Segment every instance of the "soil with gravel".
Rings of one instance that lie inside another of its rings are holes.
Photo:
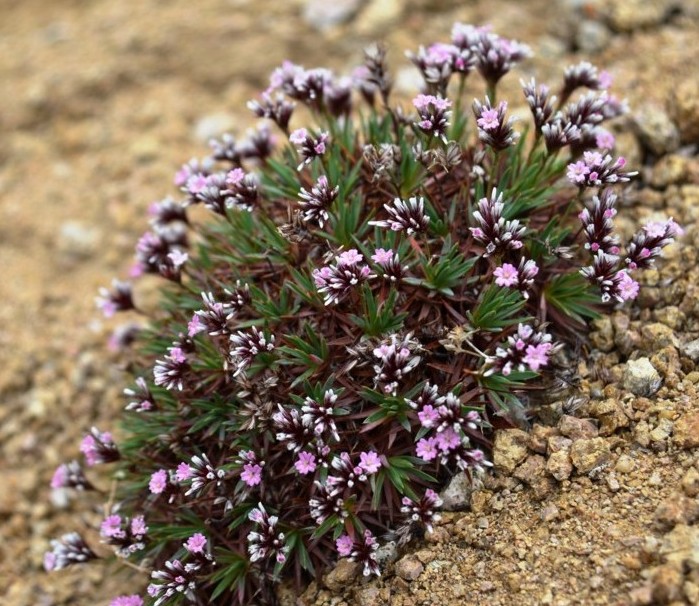
[[[126,273],[136,239],[145,228],[147,204],[169,193],[173,172],[182,161],[205,152],[205,140],[226,130],[241,134],[252,123],[244,104],[266,85],[268,73],[285,58],[347,72],[360,61],[363,45],[380,38],[390,43],[398,94],[412,94],[420,79],[402,56],[402,50],[447,37],[453,22],[491,23],[497,32],[532,44],[538,56],[521,67],[520,76],[553,81],[570,62],[588,59],[612,72],[615,92],[628,98],[632,113],[618,125],[619,151],[642,170],[640,186],[629,192],[619,222],[625,234],[653,216],[674,216],[687,233],[654,272],[647,272],[638,302],[596,323],[577,366],[578,382],[563,399],[541,408],[530,427],[503,431],[495,439],[495,472],[461,495],[468,508],[446,513],[433,534],[391,555],[381,579],[366,581],[345,561],[297,599],[284,593],[283,603],[309,605],[551,604],[699,604],[699,267],[699,165],[696,154],[699,141],[699,3],[695,0],[530,0],[526,1],[376,0],[313,1],[227,0],[118,2],[69,0],[0,0],[0,327],[0,459],[3,463],[0,516],[0,603],[12,606],[107,604],[112,596],[145,583],[137,573],[94,566],[45,575],[40,562],[50,536],[95,524],[99,512],[47,487],[55,465],[77,454],[79,437],[92,425],[111,426],[122,405],[123,370],[105,344],[116,324],[103,321],[92,305],[97,288]],[[518,99],[517,77],[509,77],[510,99]]]

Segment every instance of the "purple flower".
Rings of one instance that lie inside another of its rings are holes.
[[[585,182],[587,176],[590,172],[590,169],[584,161],[579,161],[569,164],[568,167],[567,176],[570,181],[575,184],[579,184]]]
[[[59,540],[55,539],[51,541],[51,550],[45,553],[43,561],[44,567],[47,572],[61,570],[75,564],[81,564],[93,559],[97,558],[96,554],[92,551],[81,536],[75,532],[64,534]]]
[[[436,426],[439,419],[439,414],[437,410],[431,405],[428,404],[423,406],[422,410],[418,411],[418,417],[421,423],[424,428],[432,428]]]
[[[393,251],[390,249],[386,250],[382,248],[377,248],[371,258],[374,262],[382,266],[388,264],[393,258]]]
[[[337,551],[340,557],[347,557],[351,555],[354,543],[353,539],[347,535],[343,533],[336,541],[336,545]]]
[[[152,474],[150,478],[149,485],[149,489],[152,494],[162,494],[166,490],[168,483],[168,475],[166,470],[160,469]]]
[[[437,443],[436,439],[432,437],[427,439],[423,438],[418,441],[416,447],[416,455],[425,461],[430,461],[434,459],[438,456],[439,452],[437,448]]]
[[[80,450],[84,455],[88,466],[92,466],[102,463],[107,463],[119,460],[119,453],[110,433],[106,432],[100,432],[97,428],[93,427],[90,434],[86,435],[83,439],[80,446]]]
[[[312,224],[316,224],[322,229],[329,216],[328,212],[339,192],[339,186],[331,188],[326,175],[321,175],[309,193],[304,187],[300,191],[299,196],[301,199],[300,205],[302,209],[302,216],[304,221]]]
[[[193,471],[189,464],[185,462],[180,462],[177,468],[175,477],[178,482],[184,482],[190,479],[193,475]]]
[[[143,606],[143,600],[137,593],[132,595],[125,595],[116,597],[110,602],[110,606]]]
[[[432,136],[437,136],[441,138],[446,142],[446,132],[449,122],[451,102],[447,99],[430,95],[421,94],[413,99],[413,104],[418,112],[419,120],[416,124],[425,133]]]
[[[552,344],[547,342],[534,345],[529,345],[526,350],[526,354],[523,358],[523,362],[528,365],[533,372],[538,372],[541,367],[547,365],[549,353],[552,348]]]
[[[243,466],[243,471],[240,476],[243,481],[249,487],[253,487],[261,483],[262,475],[262,467],[257,464],[249,463]]]
[[[603,150],[610,150],[614,148],[616,140],[613,134],[605,129],[600,128],[596,132],[596,137],[595,139],[597,147]]]
[[[329,133],[322,131],[316,136],[312,135],[303,127],[292,132],[289,138],[290,142],[296,146],[298,152],[302,159],[302,161],[296,169],[300,171],[306,165],[310,164],[314,158],[321,156],[325,153],[327,144],[329,140]]]
[[[207,539],[203,534],[199,533],[195,533],[184,543],[184,547],[192,554],[203,554],[207,544]]]
[[[502,266],[495,269],[494,274],[496,278],[495,282],[498,286],[505,287],[510,287],[515,285],[518,283],[519,275],[516,267],[508,263],[504,263]]]
[[[193,337],[197,334],[207,329],[202,323],[199,316],[195,313],[192,317],[188,324],[188,336]]]
[[[487,131],[491,130],[495,130],[500,124],[499,115],[497,109],[485,109],[481,112],[480,116],[477,120],[477,124],[483,129]]]
[[[105,518],[101,524],[100,529],[100,535],[107,538],[122,538],[126,536],[125,532],[122,528],[122,519],[120,515],[114,514]]]
[[[374,451],[367,452],[360,452],[360,465],[366,474],[370,475],[376,473],[382,465],[379,455]]]
[[[268,336],[256,327],[252,327],[249,331],[239,331],[229,337],[232,347],[230,354],[231,360],[235,363],[236,369],[233,376],[238,376],[248,368],[259,354],[274,351],[275,343],[275,335]]]
[[[478,99],[474,99],[472,108],[477,121],[479,139],[496,151],[500,151],[515,144],[521,135],[513,130],[512,126],[515,119],[511,117],[506,120],[505,116],[507,109],[507,102],[501,101],[495,109],[491,105],[490,99],[486,98],[485,103],[481,103]]]
[[[630,277],[627,272],[622,270],[617,274],[618,278],[616,285],[617,297],[624,301],[634,299],[638,296],[640,285]]]
[[[329,305],[337,303],[343,299],[361,283],[372,277],[370,268],[363,263],[363,256],[354,249],[352,249],[336,256],[336,265],[329,265],[313,270],[312,276],[319,293],[324,295],[324,304]]]
[[[112,283],[112,289],[111,291],[104,287],[99,290],[99,296],[95,300],[97,306],[103,313],[105,317],[109,318],[113,316],[116,312],[135,309],[135,306],[132,297],[132,290],[130,282],[123,282],[115,279]]]
[[[78,461],[74,460],[68,463],[62,464],[55,470],[50,485],[52,489],[73,488],[79,490],[92,490],[92,486],[85,476],[83,471]]]
[[[315,456],[311,453],[303,451],[299,453],[297,460],[294,465],[296,469],[300,474],[305,475],[309,474],[314,472],[316,468]]]

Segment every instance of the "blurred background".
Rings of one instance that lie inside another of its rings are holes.
[[[147,227],[146,209],[152,201],[175,193],[171,177],[184,160],[207,153],[206,140],[227,131],[241,135],[254,123],[245,103],[267,86],[269,73],[286,58],[309,67],[326,66],[346,75],[362,61],[362,48],[374,40],[387,41],[398,94],[410,99],[420,85],[419,75],[402,53],[436,41],[447,41],[454,21],[492,25],[497,33],[529,43],[537,55],[506,81],[518,104],[517,79],[536,74],[539,81],[556,81],[566,64],[585,58],[613,73],[615,93],[630,100],[632,125],[618,139],[632,167],[699,139],[699,95],[697,79],[699,0],[306,0],[122,0],[0,0],[0,459],[3,471],[0,487],[0,605],[106,604],[119,589],[120,577],[106,578],[100,566],[45,576],[40,562],[49,538],[80,527],[84,506],[48,489],[55,465],[77,455],[80,436],[94,424],[106,429],[123,405],[119,396],[125,380],[106,344],[114,324],[103,321],[93,305],[97,290],[116,277],[126,277],[136,239]]]

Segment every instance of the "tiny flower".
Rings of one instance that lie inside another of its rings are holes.
[[[595,140],[597,147],[603,150],[610,150],[614,148],[616,141],[614,135],[610,132],[604,129],[598,129]]]
[[[62,464],[56,469],[53,475],[50,486],[54,489],[69,488],[73,488],[79,490],[92,490],[92,486],[85,476],[79,462],[74,460],[68,463]]]
[[[131,283],[113,280],[111,291],[105,288],[101,288],[99,292],[100,296],[95,299],[97,307],[102,310],[105,317],[109,318],[113,316],[116,312],[134,309],[135,307],[132,296]]]
[[[584,161],[578,161],[568,165],[567,177],[572,183],[577,184],[583,183],[586,179],[587,175],[590,173],[590,169]]]
[[[329,133],[321,131],[318,136],[313,136],[303,127],[292,132],[289,138],[290,142],[296,146],[298,152],[302,159],[302,161],[296,169],[300,171],[306,165],[310,164],[314,158],[322,156],[325,152],[329,139]]]
[[[81,536],[75,532],[64,534],[59,540],[55,539],[51,541],[51,550],[45,553],[43,562],[46,572],[61,570],[75,564],[82,564],[98,557],[89,547]]]
[[[100,432],[97,428],[93,427],[90,433],[83,438],[80,446],[80,450],[85,456],[88,467],[103,463],[107,463],[119,460],[120,456],[117,448],[113,441],[110,433],[106,432]]]
[[[203,534],[199,533],[195,533],[184,543],[184,547],[192,554],[203,554],[207,544],[207,539]]]
[[[346,535],[341,535],[336,541],[336,546],[338,554],[342,557],[347,557],[351,555],[353,548],[354,542],[350,536]]]
[[[505,119],[505,115],[507,110],[507,102],[501,101],[496,108],[492,108],[490,100],[487,97],[484,104],[478,100],[474,100],[473,105],[473,111],[477,119],[478,133],[480,140],[497,151],[503,150],[517,142],[519,138],[519,134],[514,131],[512,127],[514,120],[513,118]]]
[[[303,475],[309,474],[314,472],[316,468],[315,456],[311,453],[305,452],[300,452],[294,466],[299,473]]]
[[[261,483],[262,475],[262,468],[260,465],[247,463],[249,464],[244,465],[243,470],[241,474],[241,478],[245,483],[249,487],[253,487]]]
[[[329,216],[329,210],[332,204],[339,194],[339,185],[331,189],[326,175],[321,175],[309,193],[304,187],[300,191],[299,196],[301,199],[300,205],[302,209],[302,216],[304,221],[308,223],[316,224],[322,229]]]
[[[617,298],[623,301],[635,299],[638,295],[639,291],[639,284],[630,277],[626,271],[620,271],[618,275],[619,276],[616,285]]]
[[[190,479],[193,474],[193,470],[187,462],[182,462],[178,464],[175,475],[177,482],[184,482]]]
[[[110,606],[143,606],[143,600],[137,593],[132,595],[124,595],[116,597],[110,602]]]
[[[549,353],[552,347],[551,343],[539,343],[541,344],[527,346],[526,354],[523,358],[524,363],[527,364],[532,371],[538,372],[541,367],[547,365]]]
[[[379,455],[374,451],[367,452],[360,452],[360,465],[366,474],[370,475],[376,473],[382,465]]]
[[[150,478],[149,485],[149,489],[152,494],[162,494],[166,490],[168,483],[168,475],[166,470],[162,469],[153,473]]]
[[[430,461],[438,457],[437,442],[435,438],[427,438],[429,439],[422,438],[417,442],[416,451],[417,456],[425,461]]]
[[[498,286],[505,287],[510,287],[515,285],[518,283],[519,275],[516,267],[508,263],[504,263],[502,266],[495,269],[494,274],[496,278],[495,282]]]
[[[446,142],[446,133],[449,122],[451,101],[436,96],[421,94],[413,99],[413,104],[418,111],[419,121],[415,123],[422,131],[429,135],[439,137]]]

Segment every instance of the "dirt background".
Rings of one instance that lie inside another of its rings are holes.
[[[304,603],[331,604],[602,604],[699,603],[699,537],[693,530],[696,510],[696,445],[691,438],[677,438],[697,408],[693,357],[686,345],[697,338],[695,230],[699,204],[696,152],[699,130],[697,66],[699,58],[699,4],[694,0],[533,0],[520,2],[425,0],[337,0],[333,3],[302,0],[152,0],[113,2],[102,0],[0,0],[0,459],[3,469],[0,491],[0,605],[102,604],[140,583],[95,567],[46,576],[40,562],[49,538],[92,521],[83,504],[52,493],[47,486],[56,464],[77,455],[79,438],[93,423],[107,428],[121,406],[122,374],[105,344],[115,324],[103,322],[93,305],[97,288],[126,273],[136,239],[145,228],[147,204],[172,192],[172,176],[181,162],[206,152],[206,139],[227,130],[241,134],[253,124],[244,104],[266,85],[269,72],[287,58],[308,66],[325,65],[347,73],[360,62],[363,45],[381,38],[389,43],[399,91],[409,95],[420,82],[401,52],[448,37],[452,22],[491,23],[498,33],[530,43],[538,55],[519,71],[549,81],[568,63],[585,57],[612,71],[617,94],[628,98],[638,125],[620,136],[620,146],[650,185],[628,222],[667,207],[689,227],[686,241],[671,254],[672,271],[649,282],[637,309],[598,327],[596,362],[581,366],[583,395],[609,406],[576,410],[577,417],[589,417],[595,431],[570,437],[560,428],[560,409],[550,435],[570,439],[571,472],[559,482],[547,469],[554,448],[518,434],[500,445],[507,464],[499,466],[499,478],[469,497],[471,512],[448,515],[432,541],[403,557],[377,584],[352,583],[353,570],[339,570],[320,592],[309,591]],[[624,377],[627,359],[648,355],[666,385],[651,400],[629,393]],[[588,469],[571,455],[578,440],[602,440],[576,448],[604,450],[600,465]],[[628,423],[604,424],[626,402]],[[628,472],[618,469],[623,456],[634,459]],[[658,513],[658,507],[675,503],[679,511]],[[594,364],[607,369],[601,381]],[[511,91],[519,78],[509,77]]]

